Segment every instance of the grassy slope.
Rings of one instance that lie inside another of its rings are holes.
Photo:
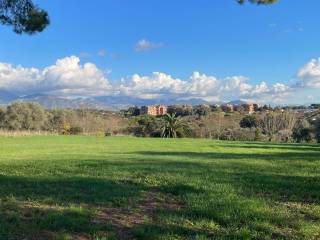
[[[135,238],[140,239],[200,239],[223,238],[245,239],[249,237],[259,239],[302,239],[320,239],[320,146],[250,143],[218,142],[207,140],[190,140],[182,139],[174,140],[122,138],[68,137],[22,137],[20,138],[0,138],[0,239],[84,239],[88,239],[93,236],[97,239]]]

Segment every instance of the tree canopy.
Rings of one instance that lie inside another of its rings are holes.
[[[255,4],[263,5],[272,4],[278,2],[278,0],[236,0],[239,2],[237,3],[244,4],[246,2],[252,3]]]
[[[6,25],[12,26],[14,31],[19,34],[24,33],[33,34],[37,32],[42,32],[49,24],[49,18],[48,13],[44,10],[39,8],[33,4],[32,0],[0,0],[0,23]]]

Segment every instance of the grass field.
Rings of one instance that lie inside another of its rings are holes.
[[[210,140],[113,138],[49,136],[37,137],[0,138],[0,239],[93,239],[97,240],[114,239],[320,239],[320,146],[258,143],[215,142]]]

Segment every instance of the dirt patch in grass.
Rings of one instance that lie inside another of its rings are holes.
[[[151,190],[143,193],[141,200],[137,202],[129,201],[128,205],[124,207],[118,207],[99,205],[76,205],[66,206],[45,204],[34,202],[21,202],[17,201],[13,203],[0,204],[0,210],[4,211],[5,222],[11,221],[11,215],[16,216],[16,227],[11,230],[15,232],[12,236],[17,237],[11,239],[20,239],[35,240],[46,239],[50,240],[63,239],[81,240],[104,239],[135,239],[134,234],[134,230],[146,224],[152,224],[155,219],[157,211],[164,209],[169,210],[177,210],[182,208],[183,204],[176,200],[175,197],[169,194],[165,194],[156,189]]]
[[[98,212],[96,216],[95,223],[101,224],[102,223],[109,223],[114,229],[117,239],[135,239],[132,233],[132,230],[146,223],[152,222],[155,216],[156,211],[162,209],[172,209],[176,210],[182,208],[183,204],[177,201],[173,196],[166,194],[162,193],[156,189],[152,189],[151,191],[145,193],[143,199],[137,204],[132,206],[128,206],[128,208],[111,208],[99,207]]]

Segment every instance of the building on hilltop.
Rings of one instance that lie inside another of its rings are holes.
[[[224,112],[234,112],[234,106],[231,104],[226,104],[221,106],[221,110]]]
[[[242,106],[245,112],[249,113],[250,114],[254,113],[256,110],[254,109],[258,107],[254,105],[256,105],[257,104],[248,103],[247,104],[243,104]]]
[[[143,115],[147,115],[158,116],[165,115],[167,112],[167,107],[163,105],[153,105],[151,106],[143,106],[141,109],[140,114]]]
[[[237,105],[229,104],[225,104],[221,106],[221,110],[224,112],[229,113],[237,111],[238,112],[242,112],[246,113],[251,114],[257,111],[258,111],[259,107],[258,104],[252,103],[246,103]]]

